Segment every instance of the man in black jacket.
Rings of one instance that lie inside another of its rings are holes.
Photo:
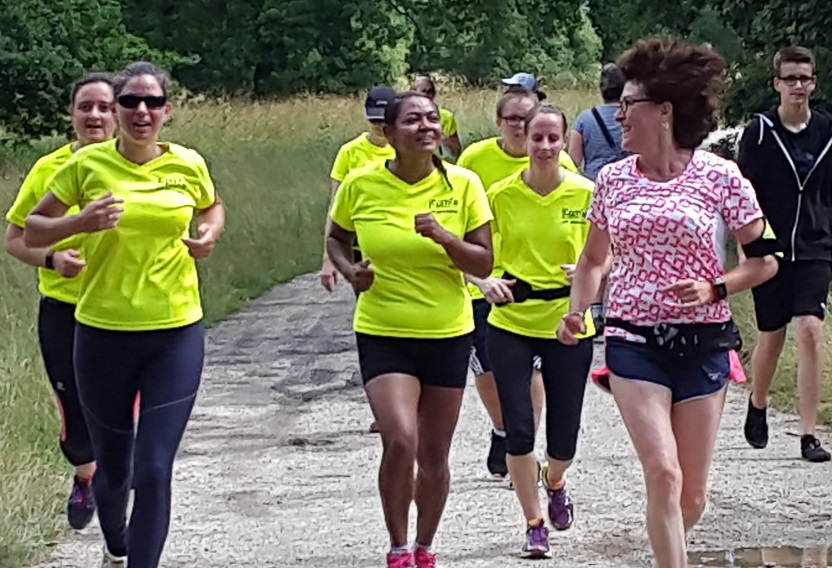
[[[764,448],[769,440],[766,413],[769,390],[785,340],[787,324],[794,320],[798,354],[797,378],[801,429],[801,452],[803,459],[813,462],[830,461],[830,455],[814,435],[821,394],[824,356],[823,325],[832,270],[832,154],[832,117],[810,109],[809,98],[816,85],[813,53],[805,48],[792,46],[780,50],[774,58],[774,88],[780,95],[779,106],[754,118],[746,127],[740,142],[738,163],[743,173],[753,183],[762,209],[785,252],[777,276],[753,290],[758,339],[751,361],[753,383],[744,430],[747,441],[755,448]]]

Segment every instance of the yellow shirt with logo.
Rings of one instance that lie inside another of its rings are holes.
[[[589,224],[585,217],[594,186],[592,181],[578,174],[564,171],[564,182],[550,194],[542,196],[528,187],[519,172],[493,186],[487,194],[494,216],[493,224],[502,236],[501,249],[503,270],[531,284],[533,290],[546,290],[570,286],[560,265],[576,263],[585,245]],[[555,300],[531,299],[521,303],[514,303],[492,308],[487,321],[495,327],[524,336],[553,339],[562,317],[569,309],[569,297]],[[586,313],[587,336],[595,334],[591,317]]]
[[[378,146],[369,141],[368,133],[363,133],[357,137],[341,146],[336,156],[330,175],[331,179],[342,182],[349,172],[357,168],[376,163],[383,163],[387,160],[395,158],[395,150],[389,144],[383,147]]]
[[[332,222],[356,234],[365,257],[371,260],[370,268],[375,272],[373,286],[359,295],[354,318],[354,328],[357,332],[380,336],[419,338],[442,338],[459,336],[471,332],[474,326],[472,308],[461,271],[454,264],[443,247],[415,231],[415,214],[431,213],[444,228],[459,238],[489,222],[492,218],[485,193],[478,178],[467,170],[446,163],[447,179],[437,169],[419,182],[411,185],[392,174],[384,165],[360,169],[348,175],[337,192],[331,212]]]
[[[457,165],[468,169],[476,173],[487,190],[493,185],[509,176],[527,168],[529,163],[528,157],[513,157],[506,153],[498,144],[499,137],[493,137],[472,144],[463,151],[457,161]],[[491,276],[496,278],[504,272],[500,264],[500,235],[495,229],[492,233],[494,255],[494,269]],[[562,151],[559,155],[559,162],[561,166],[576,173],[579,171],[572,160],[566,152]],[[469,292],[473,300],[485,298],[477,286],[469,284]]]
[[[163,144],[164,154],[143,165],[130,162],[117,151],[115,140],[85,147],[75,153],[55,174],[47,186],[57,199],[69,206],[85,206],[110,191],[123,200],[124,213],[114,229],[87,234],[85,244],[87,265],[82,272],[82,288],[76,311],[76,321],[97,328],[122,331],[139,331],[182,327],[200,320],[203,314],[198,286],[196,264],[182,238],[187,237],[195,211],[208,208],[215,202],[215,190],[204,160],[197,152],[174,144]]]
[[[72,157],[72,144],[68,144],[41,158],[34,165],[26,177],[13,204],[6,216],[7,221],[23,229],[25,228],[26,217],[47,192],[47,182],[58,169]],[[67,303],[76,304],[80,293],[82,277],[65,278],[54,270],[38,268],[39,291],[42,295]],[[73,249],[81,251],[85,235],[75,235],[57,243],[50,248],[57,251]],[[70,215],[78,212],[78,207],[72,207],[66,213]]]

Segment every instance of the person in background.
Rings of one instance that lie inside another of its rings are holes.
[[[540,105],[525,116],[524,125],[529,167],[491,186],[487,194],[494,218],[493,226],[501,238],[501,259],[506,287],[496,299],[488,318],[487,344],[505,426],[509,473],[526,521],[522,555],[531,558],[549,557],[549,540],[538,497],[538,478],[542,479],[548,498],[548,515],[553,528],[561,531],[570,528],[574,519],[574,507],[566,485],[565,473],[576,453],[584,393],[592,360],[592,320],[587,318],[588,333],[574,345],[565,345],[556,338],[555,332],[562,316],[569,311],[569,284],[573,268],[584,246],[589,226],[585,216],[594,184],[581,175],[562,169],[557,158],[566,143],[566,118],[560,110],[550,105]],[[538,357],[546,395],[546,460],[541,472],[534,454],[536,427],[535,410],[529,388],[534,356]]]
[[[503,85],[508,87],[507,92],[527,91],[533,93],[539,102],[544,101],[547,97],[546,93],[539,88],[539,84],[534,75],[524,72],[519,72],[510,77],[501,79]]]
[[[76,140],[37,160],[27,175],[6,217],[9,223],[5,235],[5,247],[10,254],[25,263],[38,268],[39,291],[41,295],[37,325],[39,343],[47,376],[57,400],[61,420],[60,447],[67,461],[74,467],[75,473],[66,511],[69,524],[73,529],[84,529],[91,521],[96,511],[91,483],[95,470],[93,450],[78,394],[73,362],[75,323],[74,314],[81,288],[80,274],[84,268],[83,239],[81,235],[56,243],[51,247],[28,247],[24,241],[24,230],[27,216],[47,191],[47,180],[82,147],[112,139],[116,128],[112,78],[109,74],[93,72],[85,75],[72,84],[69,113]],[[77,208],[72,208],[67,214],[77,213]]]
[[[758,336],[751,360],[752,385],[744,429],[745,439],[753,448],[764,448],[768,442],[767,408],[769,391],[786,338],[787,327],[793,320],[798,353],[797,376],[801,438],[801,457],[808,462],[829,462],[831,456],[815,435],[822,390],[825,358],[824,327],[832,269],[832,172],[832,116],[811,108],[810,99],[817,85],[814,55],[808,48],[791,46],[778,51],[774,59],[774,87],[780,98],[778,106],[754,118],[744,130],[739,146],[738,165],[754,186],[761,207],[775,233],[786,247],[776,277],[753,289]]]
[[[761,284],[777,272],[777,239],[766,237],[766,224],[752,187],[734,163],[696,148],[716,126],[724,89],[725,61],[714,50],[670,40],[640,40],[616,61],[626,80],[616,117],[623,129],[623,148],[635,154],[605,167],[599,173],[587,216],[591,224],[587,242],[574,273],[569,310],[558,327],[558,336],[565,344],[575,344],[586,330],[585,311],[597,294],[603,277],[611,268],[605,352],[611,390],[643,470],[647,498],[646,513],[647,532],[658,568],[687,568],[686,536],[704,513],[709,474],[730,372],[730,350],[739,346],[739,333],[731,318],[728,296]],[[732,233],[747,256],[731,270],[726,270],[726,239]]]
[[[602,69],[599,88],[603,103],[580,113],[573,126],[567,149],[569,154],[587,178],[595,180],[600,169],[605,165],[626,157],[628,153],[621,148],[622,128],[615,119],[617,108],[624,84],[624,77],[614,63],[607,63]]]
[[[436,568],[436,555],[431,549],[449,491],[450,475],[448,456],[463,397],[474,322],[470,300],[465,287],[464,272],[486,276],[492,268],[490,222],[492,217],[484,190],[477,176],[465,169],[444,163],[435,153],[442,139],[440,116],[435,103],[426,95],[410,92],[396,96],[386,108],[384,132],[397,155],[386,163],[353,171],[345,179],[334,199],[327,243],[329,256],[340,273],[359,291],[354,320],[359,363],[366,393],[381,435],[383,450],[378,474],[379,492],[390,541],[387,568]],[[417,508],[416,542],[408,541],[409,511],[414,500]],[[357,263],[351,252],[356,237],[361,241],[364,258]]]
[[[504,293],[508,285],[501,277],[503,270],[500,264],[500,234],[492,230],[495,268],[490,277],[482,279],[468,274],[476,327],[474,334],[470,366],[475,378],[476,389],[492,423],[491,439],[486,461],[486,468],[492,476],[500,478],[507,476],[505,431],[496,384],[492,372],[486,341],[488,327],[487,320],[492,304]],[[499,181],[528,168],[529,162],[525,145],[524,119],[528,113],[537,106],[538,100],[532,91],[519,87],[502,95],[496,104],[496,123],[501,135],[483,140],[470,145],[464,150],[456,164],[477,174],[486,190]],[[543,380],[539,372],[535,371],[531,383],[532,398],[536,423],[540,416],[544,400]],[[558,153],[559,164],[566,170],[578,171],[564,150]]]
[[[47,182],[48,191],[27,217],[24,236],[29,247],[44,247],[83,233],[86,266],[75,315],[74,363],[78,390],[98,466],[92,484],[104,539],[103,568],[158,568],[170,525],[173,465],[198,392],[205,357],[203,315],[196,261],[210,255],[224,227],[225,213],[203,158],[192,149],[159,141],[159,133],[170,117],[169,75],[151,63],[137,62],[127,66],[113,78],[119,131],[117,140],[90,145],[78,150]],[[126,516],[131,486],[136,492],[129,524]],[[134,404],[139,391],[141,396],[137,428],[134,419]],[[66,215],[72,206],[81,207],[78,213]],[[195,220],[196,237],[188,236]]]
[[[456,161],[461,153],[462,147],[458,132],[459,131],[457,122],[453,112],[447,109],[437,105],[439,110],[441,124],[443,132],[443,138],[440,150],[442,157],[452,161]],[[423,75],[417,77],[412,86],[411,90],[425,95],[435,102],[437,91],[435,82],[429,75]]]

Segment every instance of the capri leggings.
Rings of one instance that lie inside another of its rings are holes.
[[[530,388],[533,360],[534,355],[540,356],[546,399],[546,432],[548,457],[562,461],[570,461],[575,455],[587,378],[591,367],[593,346],[591,338],[580,340],[576,346],[567,346],[554,339],[546,339],[523,336],[489,325],[487,342],[489,354],[498,392],[507,439],[507,454],[518,456],[533,453],[535,438],[534,416]]]
[[[79,399],[73,363],[73,348],[75,333],[75,305],[67,303],[49,297],[41,296],[38,318],[38,336],[46,373],[56,397],[61,418],[60,447],[68,462],[73,466],[80,466],[94,461],[93,451],[87,427]]]
[[[111,331],[76,324],[75,363],[78,388],[97,462],[97,471],[92,483],[102,532],[109,551],[115,555],[128,557],[129,568],[154,568],[158,566],[169,528],[173,463],[192,410],[200,382],[204,359],[204,332],[201,321],[181,328],[149,331]],[[130,485],[135,488],[134,506],[128,527],[126,513]],[[134,433],[133,405],[138,391],[142,394],[137,428]]]

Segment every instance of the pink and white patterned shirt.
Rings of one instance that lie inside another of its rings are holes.
[[[723,274],[728,232],[737,230],[763,216],[752,186],[741,174],[736,164],[704,151],[695,151],[684,171],[676,178],[667,182],[656,182],[645,178],[637,168],[637,155],[606,166],[599,174],[587,217],[590,222],[609,233],[613,249],[613,265],[609,280],[608,317],[622,319],[637,325],[654,325],[658,323],[709,323],[727,321],[732,315],[727,301],[684,309],[676,295],[664,289],[682,279],[710,281]]]

